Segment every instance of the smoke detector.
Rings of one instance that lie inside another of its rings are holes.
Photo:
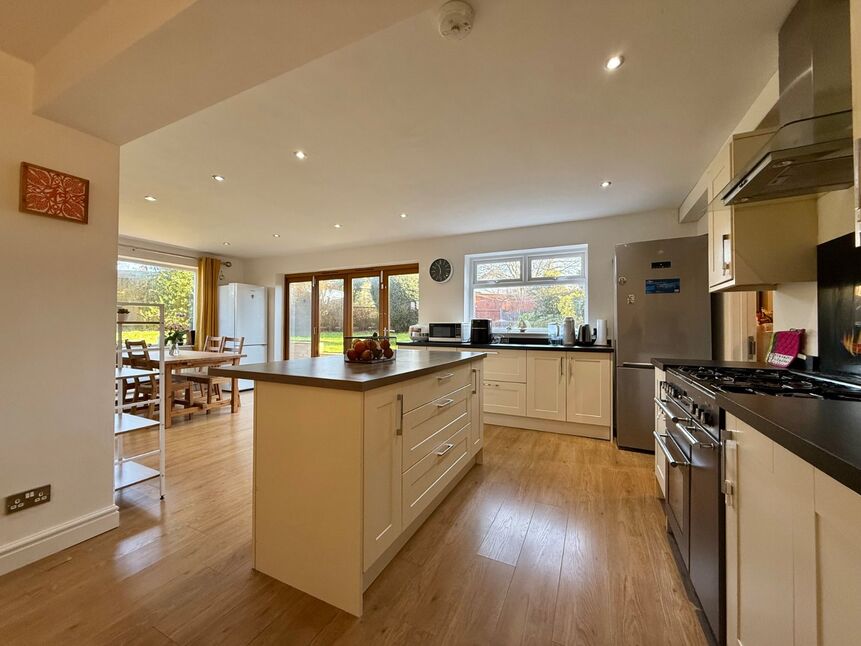
[[[442,37],[448,39],[457,40],[465,38],[470,32],[472,28],[474,17],[474,10],[470,4],[461,0],[451,0],[443,5],[439,11],[439,32]]]

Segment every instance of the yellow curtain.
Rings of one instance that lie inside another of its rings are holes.
[[[218,258],[201,257],[198,261],[196,300],[196,341],[195,345],[198,350],[203,349],[207,336],[218,336],[218,286],[221,262]]]

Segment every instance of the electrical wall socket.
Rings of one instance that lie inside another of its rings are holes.
[[[4,508],[5,514],[10,514],[38,505],[49,502],[51,497],[51,485],[48,484],[15,494],[6,497]]]

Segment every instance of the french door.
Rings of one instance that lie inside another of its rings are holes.
[[[285,275],[285,328],[284,359],[291,359],[341,354],[344,349],[344,336],[369,335],[389,329],[405,338],[409,326],[418,322],[418,264],[384,267],[365,268],[333,272]]]

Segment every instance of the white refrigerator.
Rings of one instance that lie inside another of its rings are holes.
[[[254,364],[267,362],[267,326],[268,320],[266,287],[239,283],[231,283],[219,287],[219,336],[245,337],[243,353],[247,356],[241,360],[241,364]],[[239,390],[252,389],[254,382],[250,380],[239,380]]]

